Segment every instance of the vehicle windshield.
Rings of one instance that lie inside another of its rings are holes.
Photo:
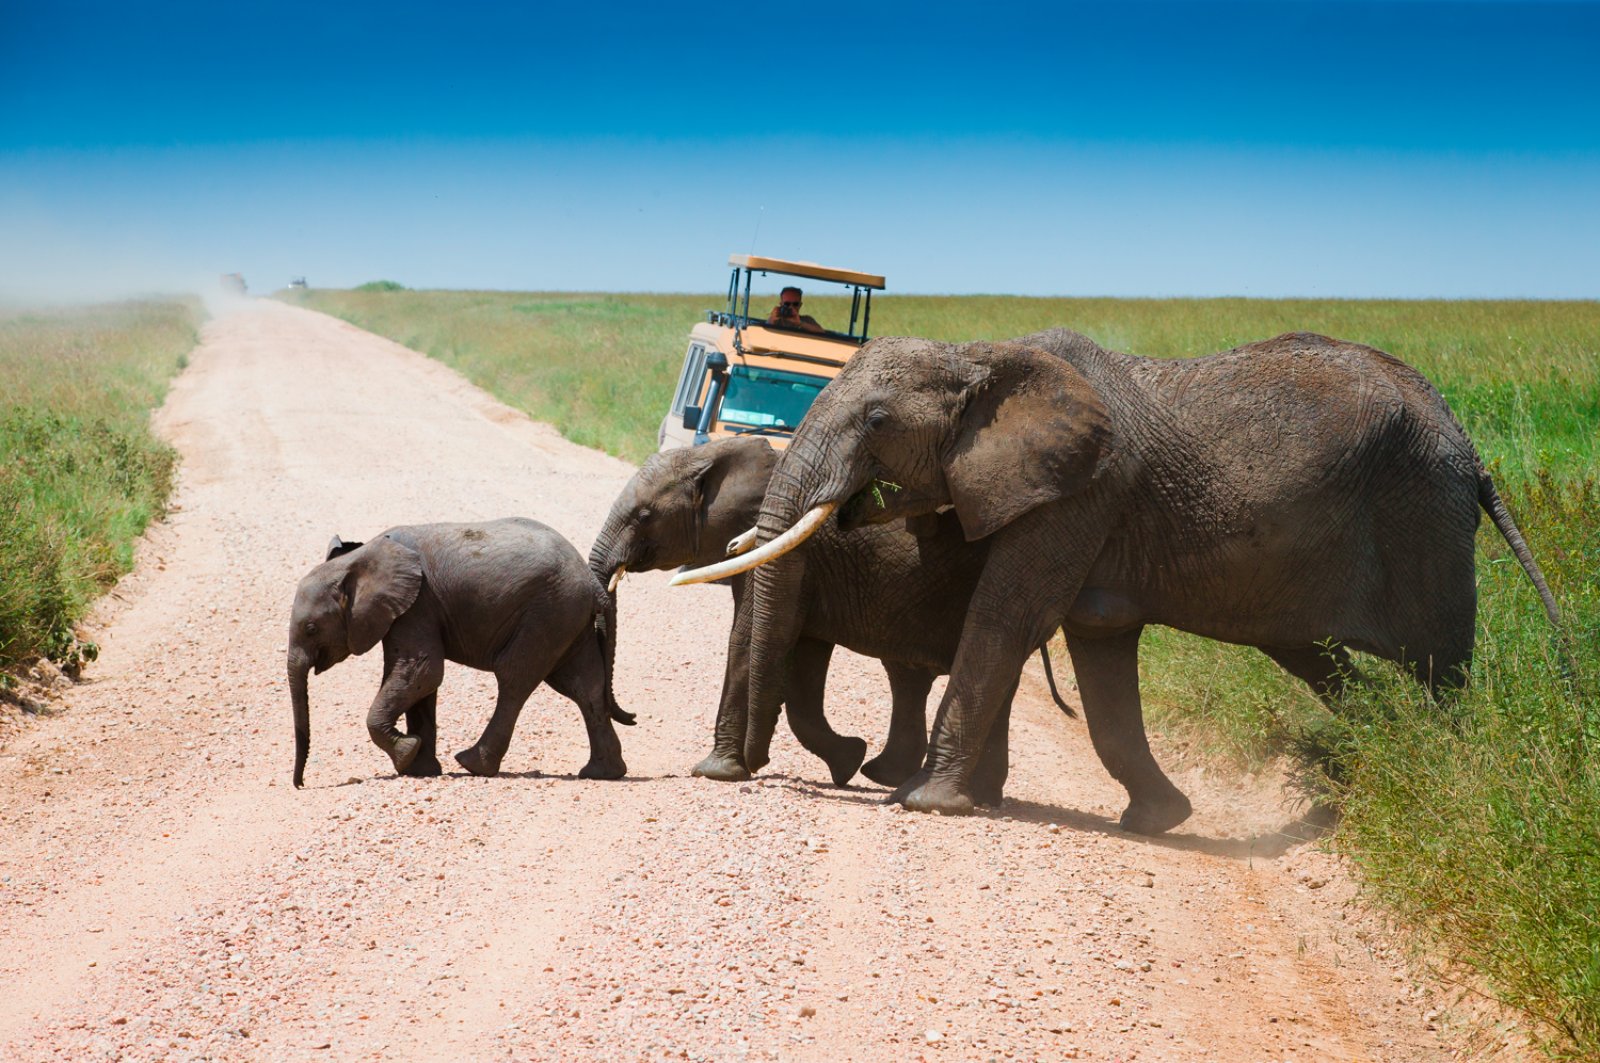
[[[764,428],[777,428],[791,431],[797,427],[819,392],[828,383],[827,379],[800,373],[735,365],[729,370],[726,394],[721,403],[720,418],[725,423]]]

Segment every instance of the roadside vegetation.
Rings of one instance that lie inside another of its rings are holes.
[[[873,302],[873,334],[915,334],[950,340],[1009,337],[1065,324],[1110,348],[1158,358],[1217,351],[1287,331],[1315,331],[1373,345],[1407,360],[1439,386],[1482,453],[1564,611],[1565,632],[1551,632],[1531,586],[1492,525],[1483,523],[1479,543],[1479,638],[1470,687],[1441,705],[1380,660],[1357,662],[1365,678],[1335,717],[1261,654],[1163,629],[1147,631],[1141,659],[1147,714],[1169,749],[1252,767],[1285,752],[1299,752],[1308,784],[1343,809],[1334,842],[1361,868],[1370,890],[1415,929],[1449,977],[1464,976],[1528,1017],[1553,1058],[1600,1058],[1600,319],[1600,303],[1501,301],[1151,300],[885,296]],[[638,462],[650,453],[680,366],[689,326],[718,296],[379,291],[316,291],[285,296],[426,352],[577,441]],[[846,300],[807,295],[807,310],[826,324],[848,319]]]
[[[149,430],[149,412],[162,401],[170,378],[184,366],[197,338],[200,306],[190,302],[138,301],[82,308],[0,312],[0,443],[0,672],[36,657],[47,657],[72,672],[96,647],[76,640],[74,628],[94,599],[131,566],[133,543],[150,521],[162,515],[171,488],[175,454]]]

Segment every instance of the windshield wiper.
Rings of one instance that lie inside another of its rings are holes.
[[[747,427],[730,429],[730,433],[734,435],[782,435],[794,431],[786,426],[749,426]]]

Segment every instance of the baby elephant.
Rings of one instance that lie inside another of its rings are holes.
[[[477,743],[455,757],[472,775],[496,776],[523,704],[542,681],[578,704],[587,726],[591,753],[580,777],[617,779],[627,772],[612,721],[633,724],[634,717],[618,708],[612,695],[609,644],[615,624],[615,605],[573,546],[558,533],[532,519],[510,518],[482,523],[455,523],[394,527],[366,544],[332,541],[327,560],[301,579],[294,602],[287,659],[295,729],[294,786],[301,787],[309,748],[308,671],[320,672],[383,641],[383,682],[366,718],[371,737],[403,776],[438,776],[442,770],[436,754],[436,695],[447,660],[496,674],[498,698],[491,720]],[[404,712],[409,734],[395,726]]]

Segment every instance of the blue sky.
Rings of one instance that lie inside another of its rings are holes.
[[[417,287],[720,291],[728,252],[749,250],[885,272],[892,291],[1142,295],[1485,296],[1595,298],[1600,286],[1600,4],[1275,2],[994,5],[562,5],[559,9],[402,3],[305,6],[234,3],[139,5],[9,0],[0,18],[0,296],[168,288],[239,269],[259,292],[299,275],[332,287],[387,276]]]

